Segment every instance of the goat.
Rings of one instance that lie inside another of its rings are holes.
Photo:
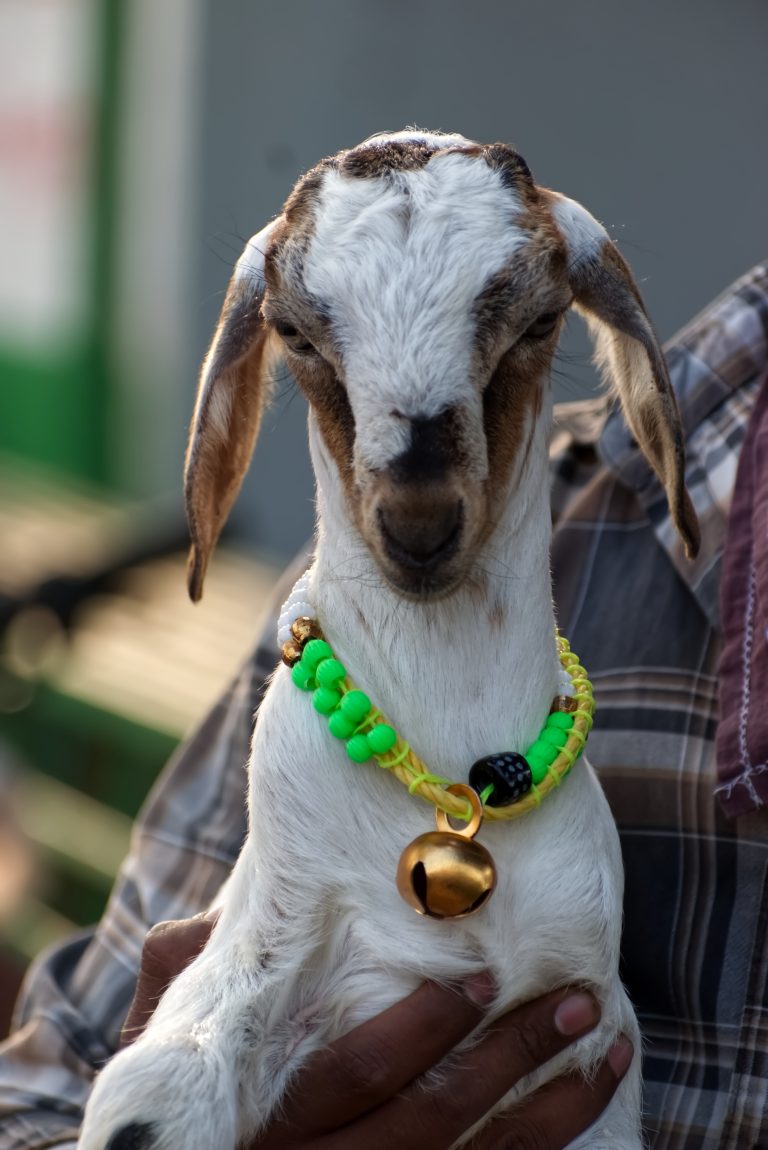
[[[666,489],[675,525],[694,554],[699,530],[684,484],[682,435],[664,360],[631,274],[602,227],[576,202],[536,185],[520,154],[505,145],[482,146],[457,135],[409,131],[378,136],[319,164],[298,182],[279,217],[250,240],[234,272],[201,377],[187,460],[185,489],[191,533],[189,593],[199,599],[208,561],[251,458],[276,354],[284,356],[309,402],[309,438],[317,482],[317,551],[303,587],[326,636],[353,676],[432,768],[457,781],[480,756],[532,743],[560,690],[549,566],[548,440],[552,413],[548,370],[566,309],[583,312],[635,436]],[[117,1150],[126,1127],[141,1150],[230,1150],[257,1131],[279,1104],[291,1075],[310,1054],[411,991],[426,977],[449,981],[490,969],[499,992],[491,1019],[517,1003],[569,982],[591,987],[602,1005],[600,1026],[509,1093],[499,1110],[568,1068],[590,1073],[621,1030],[639,1046],[636,1019],[617,975],[623,882],[618,838],[603,793],[585,760],[535,812],[511,824],[486,822],[480,835],[499,868],[497,892],[479,914],[459,921],[419,919],[400,898],[394,880],[401,847],[428,828],[429,809],[375,765],[352,767],[282,665],[259,711],[249,769],[250,833],[222,897],[222,914],[206,948],[169,988],[143,1036],[99,1075],[86,1112],[80,1150]],[[639,1150],[640,1069],[638,1057],[599,1122],[571,1145],[596,1150]]]

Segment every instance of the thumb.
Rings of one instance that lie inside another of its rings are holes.
[[[142,1033],[164,992],[176,976],[198,955],[205,945],[218,918],[219,911],[210,911],[190,919],[158,923],[150,929],[144,942],[136,990],[121,1033],[121,1047],[130,1044]]]

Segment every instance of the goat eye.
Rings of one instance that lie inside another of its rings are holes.
[[[276,321],[272,324],[277,333],[292,351],[298,354],[309,354],[317,352],[314,346],[294,325],[287,322],[280,321]]]
[[[549,312],[541,315],[525,330],[523,338],[538,339],[544,339],[552,333],[557,325],[560,316],[560,312]]]

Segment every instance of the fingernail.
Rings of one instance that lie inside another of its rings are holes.
[[[583,993],[578,993],[568,997],[559,1004],[554,1014],[554,1023],[556,1028],[561,1034],[569,1036],[593,1027],[599,1021],[600,1013],[596,1000],[590,995]]]
[[[195,916],[196,919],[208,922],[216,923],[221,913],[221,907],[216,908],[207,910]]]
[[[625,1074],[629,1067],[632,1061],[634,1052],[631,1044],[626,1037],[621,1036],[613,1045],[608,1052],[607,1057],[608,1062],[617,1079],[621,1079]]]
[[[461,988],[464,996],[477,1007],[484,1009],[493,1001],[496,995],[496,987],[490,972],[484,971],[477,975],[474,975],[464,981]]]

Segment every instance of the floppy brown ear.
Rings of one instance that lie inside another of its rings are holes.
[[[697,556],[700,538],[698,521],[684,482],[685,455],[682,429],[677,405],[662,352],[628,266],[602,226],[579,204],[549,190],[545,195],[568,250],[569,276],[574,296],[574,306],[584,315],[595,343],[597,361],[620,397],[628,426],[665,489],[673,521],[684,543],[688,559]]]
[[[264,252],[276,225],[274,221],[249,241],[237,265],[226,294],[219,322],[202,368],[186,458],[184,484],[186,511],[191,537],[188,571],[188,589],[193,602],[200,600],[208,562],[249,465],[269,389],[270,334],[260,313],[264,290]]]

